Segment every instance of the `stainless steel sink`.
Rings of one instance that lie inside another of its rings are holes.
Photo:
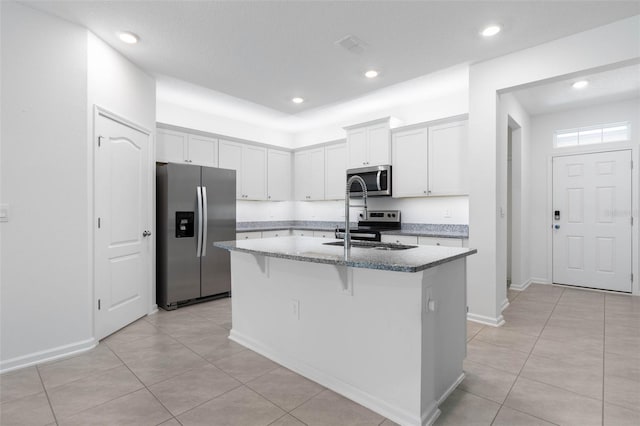
[[[364,241],[352,241],[352,247],[361,248],[381,250],[403,250],[415,248],[418,246],[412,245],[408,245],[393,243],[376,242]],[[344,246],[344,241],[339,241],[337,242],[331,242],[323,243],[323,245],[336,246]]]

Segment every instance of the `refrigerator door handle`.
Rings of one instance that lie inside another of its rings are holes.
[[[203,234],[202,240],[201,251],[201,256],[204,257],[206,256],[207,246],[207,239],[208,217],[208,208],[207,195],[207,191],[205,186],[201,187],[202,194],[203,216],[203,226],[202,231],[203,229],[202,235]]]
[[[197,196],[198,218],[197,244],[196,253],[196,257],[201,257],[202,245],[203,218],[203,204],[201,187],[197,185]]]

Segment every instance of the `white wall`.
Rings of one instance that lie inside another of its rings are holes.
[[[373,197],[368,199],[368,208],[383,210],[400,210],[402,214],[402,223],[456,224],[468,224],[468,199],[465,195],[455,197],[407,198]],[[294,205],[296,220],[328,221],[344,221],[344,200],[333,200],[331,201],[297,201]],[[358,208],[351,208],[350,221],[357,221],[357,214],[362,210]],[[361,199],[356,199],[353,204],[362,204]]]
[[[268,201],[246,201],[236,200],[236,218],[237,222],[266,221],[287,221],[295,219],[294,206],[294,201],[278,201],[274,202]]]
[[[149,158],[149,174],[148,178],[149,196],[145,203],[152,207],[149,211],[148,224],[152,229],[155,222],[155,171],[154,167],[155,155],[154,145],[156,98],[155,78],[144,72],[93,34],[86,31],[88,45],[87,66],[88,72],[87,117],[87,141],[94,141],[94,106],[98,106],[127,120],[149,131],[151,136]],[[149,275],[149,311],[156,309],[155,262],[155,245],[151,239],[149,254],[150,263],[148,271]],[[90,166],[87,178],[87,186],[92,201],[93,199],[93,168]],[[88,251],[91,255],[89,261],[93,268],[93,227],[89,230]],[[93,278],[92,270],[89,279],[92,284],[89,306],[95,306],[95,299],[93,295]],[[92,224],[94,215],[92,202],[88,212],[88,222]],[[91,164],[93,164],[94,145],[90,145],[89,154]],[[152,238],[157,234],[153,231]]]
[[[499,228],[506,228],[506,221],[497,214],[507,196],[498,192],[505,190],[506,185],[500,182],[503,165],[498,164],[499,159],[497,129],[498,123],[497,92],[540,81],[564,78],[581,72],[638,60],[640,56],[640,38],[637,30],[640,26],[640,15],[601,27],[473,65],[470,69],[469,127],[470,143],[470,176],[472,176],[469,201],[470,213],[470,247],[478,249],[478,254],[470,257],[468,261],[468,296],[470,313],[469,318],[496,325],[503,321],[500,311],[502,300],[496,288],[506,280],[506,269],[503,256],[497,254],[507,250],[504,241],[498,241]]]
[[[556,130],[576,128],[594,125],[627,121],[631,122],[631,145],[637,148],[640,142],[640,99],[636,99],[593,106],[549,114],[537,115],[532,117],[531,152],[530,164],[531,196],[531,229],[530,246],[531,278],[537,282],[552,282],[551,265],[549,261],[551,236],[549,229],[549,217],[551,210],[549,203],[551,195],[550,171],[552,155],[570,152],[578,152],[591,151],[595,149],[607,149],[606,145],[591,146],[575,149],[553,149],[553,135]],[[634,185],[633,189],[636,200],[640,194],[638,185]],[[636,152],[633,157],[638,161]],[[639,212],[635,211],[636,217]]]
[[[153,132],[155,128],[156,117],[155,78],[144,72],[93,34],[87,31],[88,45],[88,103],[90,107],[97,105],[125,118]],[[89,111],[90,117],[93,118],[93,111]]]
[[[2,236],[0,319],[0,370],[11,369],[91,348],[95,344],[93,322],[93,104],[98,105],[128,118],[153,132],[155,125],[155,80],[141,71],[82,27],[12,2],[2,2],[2,167],[1,171],[2,201],[11,205],[10,221],[1,224]]]
[[[397,104],[388,104],[383,101],[377,100],[371,103],[379,107],[362,112],[357,108],[348,110],[337,118],[333,111],[328,112],[330,118],[335,116],[334,120],[321,126],[304,130],[295,134],[294,146],[298,148],[338,139],[344,139],[345,135],[343,127],[391,116],[399,121],[401,126],[405,126],[465,114],[469,111],[469,94],[467,85],[460,83],[446,92],[439,92],[428,99],[424,99]],[[461,73],[457,71],[456,80],[464,75],[464,84],[468,81],[467,73]],[[421,88],[414,89],[429,93],[430,88]],[[319,111],[318,114],[325,113],[325,111]],[[364,98],[357,101],[364,102]]]
[[[159,77],[157,83],[157,95],[156,118],[158,122],[263,143],[286,148],[292,148],[293,135],[290,131],[283,129],[286,125],[283,121],[289,116],[264,107],[211,90],[167,77]]]
[[[2,68],[2,162],[1,166],[2,203],[10,203],[11,215],[8,223],[2,223],[2,281],[0,307],[0,369],[4,370],[45,357],[88,347],[92,344],[92,326],[88,302],[90,294],[88,243],[88,212],[89,200],[87,182],[88,169],[87,122],[87,30],[12,2],[2,2],[1,42]]]

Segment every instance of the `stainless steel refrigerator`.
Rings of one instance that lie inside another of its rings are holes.
[[[229,252],[213,246],[214,241],[235,240],[236,224],[236,171],[231,170],[191,165],[158,163],[156,167],[156,222],[157,236],[156,259],[157,305],[165,309],[175,309],[180,305],[202,301],[217,295],[229,294],[231,289]]]

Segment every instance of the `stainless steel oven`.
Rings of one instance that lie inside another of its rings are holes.
[[[358,223],[358,227],[354,229],[350,229],[351,239],[356,240],[372,241],[377,242],[381,241],[381,231],[397,230],[401,230],[401,213],[397,210],[369,210],[365,219],[361,214]],[[335,232],[335,237],[339,239],[344,239],[345,228],[338,228]]]
[[[364,180],[367,187],[367,196],[392,196],[391,175],[391,165],[383,165],[381,166],[375,166],[351,169],[347,170],[347,180],[354,175],[358,175]],[[352,186],[351,197],[359,196],[358,197],[362,196],[362,192],[359,184],[355,182]]]

